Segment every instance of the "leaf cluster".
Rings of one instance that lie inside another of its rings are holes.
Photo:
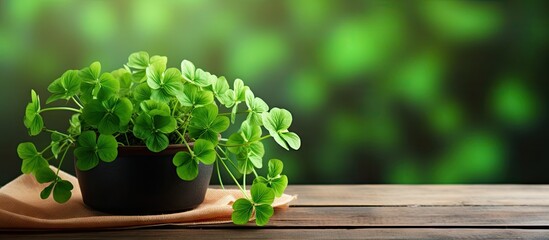
[[[24,123],[30,135],[50,134],[52,142],[40,152],[32,142],[21,143],[17,150],[22,162],[22,173],[33,174],[39,183],[49,183],[40,196],[47,199],[53,193],[54,200],[61,203],[66,202],[71,196],[72,185],[49,167],[52,160],[57,159],[60,167],[68,151],[72,150],[76,158],[76,167],[82,171],[89,171],[102,162],[116,161],[119,146],[144,145],[152,152],[162,152],[171,144],[179,144],[187,148],[179,152],[173,157],[174,172],[184,181],[192,181],[197,177],[200,164],[216,164],[219,178],[221,166],[226,170],[242,191],[245,198],[235,201],[233,220],[237,223],[244,223],[255,213],[258,225],[265,225],[273,212],[271,205],[275,197],[281,196],[288,183],[288,178],[282,173],[282,162],[278,160],[268,161],[269,173],[266,177],[258,176],[255,170],[263,167],[265,149],[262,141],[271,138],[284,149],[300,149],[301,141],[297,134],[289,131],[292,120],[290,112],[284,109],[270,107],[260,98],[255,96],[251,89],[240,79],[233,80],[232,87],[225,77],[215,75],[195,66],[191,61],[183,60],[178,68],[168,66],[168,59],[164,56],[151,56],[146,52],[137,52],[130,55],[126,64],[122,67],[109,72],[103,70],[100,62],[95,62],[79,70],[68,70],[50,84],[47,89],[50,94],[46,102],[47,107],[43,107],[37,93],[32,89],[31,100],[25,110]],[[69,111],[74,114],[68,119],[69,128],[63,131],[50,129],[44,123],[43,113],[49,111]],[[236,124],[238,114],[246,115],[238,130],[227,134],[228,138],[221,137],[231,124]],[[246,192],[246,176],[252,173],[256,177],[252,184],[250,195]],[[234,166],[242,176],[242,185],[236,178],[229,165]],[[264,128],[268,134],[263,135]]]

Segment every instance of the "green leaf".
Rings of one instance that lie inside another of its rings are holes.
[[[29,103],[26,107],[24,121],[24,125],[28,128],[29,132],[29,135],[34,136],[38,135],[42,130],[44,126],[43,118],[40,114],[41,107],[40,106],[40,99],[39,97],[34,90],[31,90],[31,103]]]
[[[261,177],[257,177],[254,181],[255,184],[256,182],[265,184],[269,187],[275,192],[275,196],[278,197],[282,196],[288,184],[288,179],[286,175],[281,175],[283,168],[283,164],[281,160],[275,159],[271,159],[268,163],[268,179]]]
[[[118,152],[117,150],[118,148],[118,143],[113,135],[100,135],[97,141],[97,153],[100,159],[105,162],[111,162],[115,160],[117,156]]]
[[[84,106],[82,117],[86,121],[92,125],[97,127],[100,133],[109,135],[115,133],[123,126],[127,125],[131,118],[133,107],[132,103],[126,98],[117,98],[113,97],[105,101],[97,100],[93,100]]]
[[[218,135],[229,127],[229,118],[222,116],[218,116],[218,108],[214,104],[210,104],[200,108],[193,109],[191,121],[188,128],[188,132],[191,137],[197,139],[204,139],[214,143],[218,143]]]
[[[212,78],[210,73],[206,72],[199,68],[198,68],[195,73],[195,78],[191,80],[186,80],[200,87],[206,87],[211,85],[212,83]]]
[[[50,103],[57,100],[62,99],[68,100],[75,95],[80,92],[80,87],[79,70],[68,70],[58,79],[53,82],[48,86],[48,91],[53,94],[48,98],[46,103]]]
[[[165,134],[159,133],[153,133],[146,139],[145,140],[146,145],[149,150],[153,152],[160,152],[168,147],[169,143],[169,139],[168,138]]]
[[[45,188],[41,191],[40,195],[41,199],[45,199],[49,198],[49,195],[50,197],[52,191],[55,184],[55,182],[53,182],[50,184]]]
[[[169,140],[166,134],[172,132],[176,129],[177,125],[175,118],[169,116],[156,115],[159,114],[163,114],[163,111],[157,109],[149,110],[149,114],[145,113],[142,114],[137,117],[133,130],[134,135],[138,138],[144,140],[146,145],[148,149],[154,152],[159,152],[167,148],[169,144]],[[148,107],[143,108],[148,109],[151,105],[144,104],[143,106],[147,105]],[[153,103],[152,101],[147,103]]]
[[[99,62],[94,62],[91,66],[83,69],[79,72],[81,80],[82,80],[80,89],[81,91],[81,99],[86,102],[96,99],[105,100],[112,96],[117,95],[120,89],[120,82],[116,79],[109,73],[104,73],[99,75],[101,70],[101,66]]]
[[[270,205],[260,205],[255,207],[256,224],[259,226],[263,226],[267,224],[274,213],[274,210],[272,206]]]
[[[254,179],[254,183],[262,183],[268,185],[270,183],[269,180],[264,177],[260,176],[259,176]]]
[[[131,95],[132,87],[132,79],[133,81],[132,75],[127,69],[121,68],[111,72],[114,78],[118,80],[119,82],[120,88],[119,93],[119,97],[127,97]]]
[[[192,157],[190,153],[188,152],[181,151],[176,154],[173,159],[173,164],[177,167],[176,170],[177,174],[182,180],[189,181],[193,180],[197,177],[199,172],[198,169],[198,162],[194,159]]]
[[[146,68],[147,82],[148,86],[152,89],[158,89],[160,88],[163,81],[162,80],[164,71],[166,70],[166,66],[160,63],[154,63],[156,64],[152,64]]]
[[[57,177],[57,176],[53,170],[51,168],[47,167],[42,167],[44,168],[39,168],[34,174],[37,181],[37,182],[41,183],[45,183],[54,181]]]
[[[229,108],[233,107],[236,103],[235,95],[233,90],[231,89],[229,89],[223,94],[219,96],[219,102],[226,106],[225,107]]]
[[[235,100],[241,102],[246,100],[246,93],[249,88],[243,84],[245,83],[240,79],[236,79],[233,84]]]
[[[229,138],[227,145],[231,145],[236,147],[228,147],[229,151],[237,154],[243,151],[243,146],[234,146],[237,145],[245,145],[251,142],[258,141],[261,136],[262,132],[261,128],[257,125],[251,125],[248,121],[244,121],[241,126],[240,130],[236,133],[232,134]]]
[[[225,77],[221,76],[214,81],[212,83],[212,89],[216,98],[223,104],[225,105],[225,101],[224,103],[225,98],[223,97],[227,92],[229,90],[229,86],[228,82]]]
[[[184,79],[185,80],[195,85],[202,87],[206,87],[212,84],[212,82],[213,78],[212,78],[210,73],[206,72],[201,69],[196,69],[193,63],[187,60],[183,60],[181,64],[181,72]]]
[[[167,65],[167,57],[165,56],[161,56],[155,55],[151,57],[149,62],[151,62],[148,64],[154,64],[158,63],[163,65]]]
[[[181,70],[183,78],[187,81],[191,82],[195,77],[195,73],[196,69],[193,63],[187,60],[183,60],[181,64]]]
[[[274,108],[269,112],[263,114],[263,117],[265,128],[269,130],[270,133],[272,131],[275,132],[287,130],[290,126],[292,122],[292,116],[290,112],[284,109]]]
[[[254,96],[253,92],[249,89],[246,93],[246,104],[250,112],[247,117],[247,119],[250,123],[261,126],[262,124],[262,113],[267,112],[269,109],[268,105],[261,99]]]
[[[170,68],[164,72],[165,64],[155,63],[147,68],[147,82],[148,86],[152,89],[151,96],[152,99],[164,102],[169,102],[173,96],[179,95],[183,94],[183,79],[179,70],[174,68]]]
[[[117,156],[118,152],[118,144],[114,136],[110,135],[100,135],[96,142],[96,133],[92,131],[86,131],[81,134],[78,139],[78,146],[75,150],[74,153],[77,160],[76,165],[80,170],[85,171],[89,170],[95,167],[99,163],[99,159],[105,162],[111,162],[115,160]]]
[[[270,205],[274,202],[275,196],[275,194],[273,190],[262,183],[253,183],[251,189],[251,195],[254,202],[254,203],[259,205],[264,204]]]
[[[233,207],[233,212],[231,216],[233,223],[240,225],[247,224],[252,216],[254,210],[254,206],[253,203],[248,200],[244,198],[242,198],[237,200],[233,203],[232,209]]]
[[[68,201],[71,197],[72,195],[71,190],[73,189],[73,185],[68,181],[64,180],[62,180],[56,183],[53,190],[53,197],[56,202],[60,203],[64,203]]]
[[[274,108],[270,112],[266,112],[262,114],[263,123],[265,127],[269,132],[269,133],[274,139],[278,144],[287,150],[289,150],[287,143],[294,149],[299,149],[301,142],[299,137],[294,133],[289,133],[288,130],[292,122],[292,117],[290,112],[284,109]]]
[[[21,168],[21,171],[26,174],[33,173],[42,168],[48,167],[48,163],[37,150],[34,144],[29,142],[25,142],[18,145],[17,150],[18,155],[23,161]]]
[[[301,141],[299,137],[296,133],[290,132],[283,132],[285,133],[280,133],[280,135],[288,144],[292,149],[297,150],[299,149],[301,145]]]
[[[213,144],[209,141],[201,139],[199,139],[195,141],[193,149],[194,155],[197,160],[207,165],[210,165],[214,163],[216,158],[216,153],[214,149],[215,148],[214,144]]]
[[[149,64],[149,54],[146,52],[143,51],[139,52],[133,53],[129,56],[127,66],[128,66],[135,69],[146,69]]]
[[[137,103],[147,100],[151,99],[151,95],[152,95],[151,89],[148,85],[147,83],[141,83],[134,88],[133,93],[133,98],[135,99]]]
[[[288,179],[286,175],[282,175],[278,178],[272,179],[269,185],[273,190],[275,192],[275,196],[277,197],[281,197],[285,190],[288,184]]]
[[[176,118],[169,116],[153,115],[154,128],[163,133],[167,134],[172,132],[176,130],[177,126]]]
[[[80,135],[81,133],[81,127],[80,114],[74,114],[73,116],[72,114],[70,121],[69,119],[69,124],[68,133],[72,135]]]
[[[148,100],[141,102],[140,107],[143,111],[144,112],[150,115],[170,116],[170,107],[166,103],[154,100]],[[151,114],[151,112],[153,113],[155,114]],[[155,110],[157,111],[152,111]]]
[[[252,172],[254,167],[257,168],[262,168],[262,159],[265,153],[263,144],[260,142],[254,142],[250,144],[242,147],[242,151],[237,155],[237,160],[239,168],[239,172],[248,174]]]
[[[270,159],[268,163],[268,177],[270,178],[274,178],[279,177],[283,170],[283,163],[281,160],[277,159]]]
[[[200,90],[199,87],[189,84],[185,84],[184,87],[183,94],[180,94],[176,95],[177,98],[181,104],[181,105],[191,107],[199,107],[207,105],[213,103],[214,99],[213,92],[209,91]]]

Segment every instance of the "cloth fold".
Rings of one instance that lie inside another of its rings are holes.
[[[44,200],[40,199],[40,192],[46,185],[37,183],[31,175],[22,175],[0,189],[0,229],[6,230],[29,229],[39,230],[52,229],[90,229],[113,228],[131,228],[161,225],[194,225],[231,223],[232,203],[243,196],[239,190],[208,189],[203,203],[195,209],[184,212],[168,214],[132,216],[112,215],[96,211],[84,205],[77,178],[60,170],[60,177],[71,182],[74,186],[72,198],[66,203],[58,204],[51,198]],[[285,194],[281,197],[274,200],[273,207],[278,208],[287,208],[296,197]]]

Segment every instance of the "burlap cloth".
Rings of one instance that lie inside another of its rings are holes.
[[[13,230],[80,229],[123,228],[132,228],[159,225],[195,225],[227,223],[231,222],[232,204],[235,200],[242,197],[242,193],[238,190],[208,189],[203,203],[196,209],[184,212],[170,214],[154,215],[131,216],[111,215],[93,210],[84,205],[77,179],[73,176],[61,171],[60,177],[71,182],[74,186],[72,198],[64,204],[57,204],[51,197],[46,200],[40,199],[40,191],[46,186],[36,182],[32,176],[23,174],[0,189],[0,230]],[[285,195],[274,200],[273,207],[278,208],[286,208],[296,196]]]

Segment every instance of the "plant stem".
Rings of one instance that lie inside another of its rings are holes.
[[[254,174],[257,179],[258,175],[254,167],[253,169],[252,169]]]
[[[71,146],[67,146],[62,156],[58,165],[56,174],[57,178],[59,176],[59,172],[62,164],[68,151],[70,147]]]
[[[243,177],[243,186],[245,192],[246,190],[246,185],[247,167],[248,161],[245,162]]]
[[[236,179],[228,167],[224,162],[225,161],[221,161],[221,162],[231,177],[243,194],[245,198],[251,201],[247,194]],[[220,155],[216,152],[216,153],[220,159],[221,159]]]
[[[223,161],[219,158],[219,161],[216,162],[217,173],[219,181],[220,184],[222,189],[225,189],[223,183],[220,172],[219,166],[219,162],[220,161]]]
[[[82,109],[83,107],[75,97],[71,97],[71,98],[75,103],[76,104]]]
[[[129,140],[127,134],[128,133],[124,133],[125,139],[127,143],[128,147],[130,145]]]
[[[62,110],[71,111],[79,113],[83,112],[81,110],[69,107],[50,107],[52,108],[48,108],[42,109],[38,112],[40,113],[49,111]]]
[[[228,155],[221,147],[217,146],[216,146],[224,155],[228,161],[235,169],[239,169],[238,168],[229,157]]]
[[[230,113],[219,113],[218,116],[227,116],[233,114],[229,112]],[[244,111],[236,112],[236,114],[240,114],[252,112],[249,110]]]
[[[67,138],[72,139],[69,135],[53,130],[45,128],[44,127],[44,131],[51,133],[55,133],[63,136]]]

